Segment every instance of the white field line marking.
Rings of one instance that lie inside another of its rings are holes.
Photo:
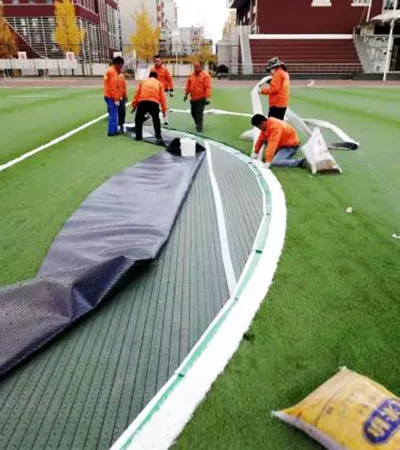
[[[207,160],[212,189],[213,191],[216,210],[219,233],[222,256],[230,298],[233,294],[237,285],[237,281],[233,267],[229,245],[228,236],[222,199],[218,184],[213,169],[211,144],[206,141],[205,143]]]
[[[60,96],[48,94],[21,94],[19,95],[9,95],[6,97],[11,98],[22,98],[20,99],[29,98],[53,98],[60,97]]]
[[[58,143],[63,141],[96,123],[102,120],[108,116],[108,114],[103,114],[103,115],[93,120],[88,122],[77,128],[72,130],[61,136],[37,148],[26,153],[21,156],[10,161],[0,166],[0,172],[15,165],[36,154]]]
[[[205,396],[214,381],[223,370],[238,347],[244,334],[248,329],[270,286],[283,248],[286,226],[286,207],[284,194],[279,183],[270,170],[266,170],[256,163],[270,190],[272,203],[272,214],[266,243],[255,270],[250,270],[252,275],[239,298],[233,297],[228,301],[175,373],[116,442],[111,450],[161,450],[169,448],[190,418],[192,413]],[[195,354],[200,352],[199,356],[191,363]],[[250,257],[254,257],[254,249]]]

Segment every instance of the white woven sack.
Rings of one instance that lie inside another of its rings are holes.
[[[311,167],[312,174],[316,175],[314,174],[321,172],[333,172],[331,171],[342,173],[341,169],[331,154],[319,128],[317,126],[313,131],[311,136],[307,143],[301,148],[307,160]]]

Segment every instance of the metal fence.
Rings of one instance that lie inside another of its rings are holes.
[[[109,65],[109,61],[94,63],[86,63],[77,61],[71,62],[64,59],[29,59],[25,60],[13,59],[0,59],[0,75],[4,77],[46,77],[79,76],[102,77]],[[124,70],[128,78],[136,79],[145,76],[148,72],[151,64],[139,64],[132,67],[128,64]],[[192,70],[191,64],[167,64],[168,69],[174,77],[187,77]],[[207,64],[204,69],[209,70]]]

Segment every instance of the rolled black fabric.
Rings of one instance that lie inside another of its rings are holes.
[[[204,157],[204,152],[193,158],[181,158],[164,151],[146,160],[126,169],[110,179],[88,196],[76,212],[70,217],[54,242],[40,270],[37,279],[0,289],[0,376],[94,308],[108,296],[125,277],[130,276],[144,264],[156,258],[169,236],[178,213]]]

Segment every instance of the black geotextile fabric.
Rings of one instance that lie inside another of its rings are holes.
[[[182,134],[177,131],[167,129],[163,129],[162,134],[163,138],[163,142],[166,147],[166,150],[170,153],[177,156],[181,156],[181,142]],[[150,126],[144,126],[144,134],[148,136],[143,139],[143,140],[150,143],[157,144],[157,139],[153,136],[149,136],[152,130]],[[135,139],[135,127],[132,123],[132,125],[128,125],[125,134],[132,139]],[[205,147],[196,140],[196,153],[200,153],[205,151]]]
[[[93,309],[113,291],[127,276],[131,276],[146,263],[156,258],[171,233],[172,227],[195,176],[204,158],[204,152],[193,158],[181,158],[164,151],[146,160],[126,169],[110,179],[88,196],[75,213],[70,217],[54,242],[36,278],[25,282],[0,289],[0,377],[19,362],[34,352],[78,319]]]

